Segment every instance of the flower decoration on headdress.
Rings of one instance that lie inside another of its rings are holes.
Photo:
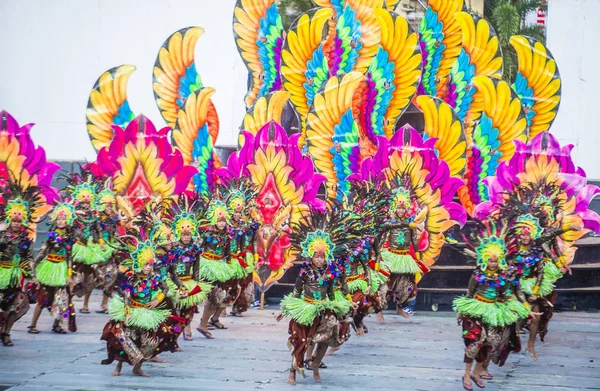
[[[113,207],[116,203],[116,198],[115,194],[111,189],[107,188],[99,192],[97,197],[98,203],[98,209],[100,210],[104,210],[107,205],[113,205]]]
[[[83,203],[88,203],[95,206],[96,197],[95,190],[94,186],[89,183],[82,183],[77,185],[74,190],[72,194],[72,198],[76,204]]]
[[[330,263],[334,261],[333,251],[335,248],[335,244],[331,240],[329,234],[318,228],[316,231],[307,233],[306,238],[301,244],[302,251],[301,255],[306,258],[312,258],[315,253],[324,254],[327,263]]]
[[[530,214],[526,214],[518,217],[515,223],[515,231],[519,236],[524,234],[528,232],[533,240],[537,239],[541,236],[542,230],[541,225],[540,227],[539,219],[535,217]]]
[[[6,206],[4,210],[5,220],[5,224],[10,224],[12,221],[17,220],[22,221],[23,225],[27,226],[29,221],[29,203],[21,198],[16,198],[8,201]]]
[[[156,255],[156,248],[154,244],[151,240],[145,240],[147,241],[137,243],[137,248],[131,253],[132,267],[136,273],[142,270],[143,266],[149,263],[152,264],[154,263]]]
[[[505,256],[506,256],[506,244],[502,238],[495,236],[483,237],[480,244],[475,250],[477,255],[477,266],[482,270],[487,270],[488,261],[492,258],[496,258],[498,262],[498,268],[501,270],[506,270],[508,266]]]
[[[231,217],[230,216],[227,206],[223,201],[217,200],[212,200],[209,205],[207,212],[207,217],[211,225],[215,225],[218,221],[227,220]]]
[[[404,188],[400,187],[393,192],[391,204],[390,209],[390,214],[394,214],[399,206],[403,206],[407,211],[407,216],[410,212],[411,208],[411,199],[410,192]]]
[[[242,212],[246,205],[246,199],[241,191],[237,190],[233,190],[230,194],[227,199],[227,205],[230,213],[237,212]]]
[[[173,230],[169,225],[162,223],[157,223],[154,228],[153,234],[151,238],[157,246],[164,246],[176,241],[175,236]]]
[[[65,215],[66,221],[67,225],[72,225],[75,217],[75,209],[73,205],[69,203],[63,203],[54,207],[54,208],[50,216],[52,222],[56,222],[59,216]]]
[[[195,215],[185,212],[184,212],[176,216],[173,225],[174,241],[179,241],[184,233],[190,234],[192,238],[196,238],[198,231],[199,224]]]

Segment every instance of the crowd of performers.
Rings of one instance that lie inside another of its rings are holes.
[[[65,335],[64,320],[72,333],[77,329],[73,296],[84,297],[80,314],[90,313],[90,295],[95,288],[104,289],[99,311],[111,316],[100,337],[106,342],[108,355],[102,364],[118,363],[112,375],[119,375],[124,362],[132,365],[134,374],[149,376],[140,366],[165,351],[177,352],[180,334],[186,340],[192,340],[192,322],[200,304],[205,303],[196,330],[209,339],[214,338],[211,331],[226,328],[220,317],[229,305],[236,316],[246,311],[251,300],[254,265],[257,257],[256,246],[257,225],[253,217],[256,191],[248,181],[241,180],[218,186],[210,199],[189,191],[175,198],[148,203],[137,216],[123,211],[109,181],[103,182],[86,170],[65,177],[69,184],[62,192],[62,201],[49,213],[50,227],[39,253],[35,256],[29,228],[40,204],[40,188],[8,186],[1,193],[6,205],[2,212],[3,227],[0,233],[1,340],[4,346],[12,346],[11,327],[36,303],[28,333],[38,334],[37,321],[46,307],[54,321],[51,331]],[[418,278],[429,270],[421,260],[418,240],[422,236],[424,214],[400,179],[375,182],[352,180],[346,197],[328,199],[322,207],[309,207],[299,222],[291,222],[290,241],[302,264],[292,293],[282,299],[279,320],[289,317],[289,347],[293,355],[288,382],[295,385],[296,374],[311,370],[318,383],[327,349],[337,350],[349,337],[352,328],[359,337],[368,331],[362,320],[371,312],[381,314],[391,299],[402,316],[405,304],[416,296]],[[556,238],[566,232],[582,230],[577,224],[566,225],[560,214],[555,214],[543,191],[557,194],[556,188],[542,191],[517,191],[503,203],[481,203],[480,218],[464,239],[472,250],[463,250],[477,262],[468,286],[468,293],[454,301],[465,345],[466,371],[462,382],[466,390],[484,386],[483,380],[493,378],[487,369],[490,361],[503,366],[510,352],[520,350],[519,330],[529,328],[528,352],[537,360],[534,344],[538,333],[543,341],[552,314],[554,283],[569,270]]]
[[[253,191],[244,184],[220,187],[209,200],[192,193],[154,203],[150,202],[136,217],[121,210],[110,183],[95,179],[91,172],[84,170],[65,178],[69,183],[62,193],[63,203],[57,204],[49,214],[49,230],[38,254],[34,256],[34,239],[30,234],[29,225],[37,223],[33,219],[41,197],[39,188],[30,185],[25,192],[18,186],[7,187],[1,192],[6,205],[2,212],[3,227],[0,231],[0,245],[1,339],[4,346],[13,346],[10,332],[15,322],[27,312],[31,301],[35,306],[29,333],[38,334],[37,322],[44,308],[48,309],[54,321],[52,331],[59,334],[67,334],[62,324],[67,321],[69,332],[77,331],[76,312],[72,300],[73,296],[83,297],[83,304],[77,313],[90,314],[90,297],[93,289],[103,289],[103,299],[98,312],[109,314],[110,320],[104,328],[101,338],[107,342],[108,357],[102,364],[118,361],[114,375],[119,375],[123,361],[134,366],[134,373],[146,376],[140,365],[166,350],[177,351],[180,333],[187,341],[192,339],[192,323],[198,305],[205,303],[202,317],[198,321],[197,330],[208,339],[214,338],[210,330],[226,328],[219,318],[227,306],[233,306],[233,315],[239,316],[248,309],[251,299],[255,252],[253,248],[256,225],[247,214]]]

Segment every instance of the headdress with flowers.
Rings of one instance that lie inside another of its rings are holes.
[[[465,244],[475,251],[477,266],[481,271],[486,271],[489,260],[494,257],[498,260],[498,270],[504,270],[508,269],[508,264],[506,259],[507,251],[505,240],[507,229],[506,225],[493,219],[487,220],[479,220],[475,219],[476,227],[476,232],[472,233],[470,237],[465,237]]]
[[[533,240],[537,239],[541,236],[542,232],[542,228],[540,225],[539,219],[530,214],[526,214],[518,217],[514,224],[514,232],[519,236],[528,232]]]
[[[98,203],[97,201],[98,210],[103,211],[106,207],[108,204],[116,205],[116,196],[114,192],[109,188],[105,188],[98,193],[97,198]]]
[[[252,199],[256,194],[256,189],[252,182],[245,178],[241,178],[237,179],[232,179],[221,185],[219,191],[225,195],[224,198],[230,213],[239,212],[244,213]]]
[[[340,202],[335,202],[337,203],[326,210],[318,210],[313,207],[301,221],[293,225],[290,237],[291,245],[303,258],[308,259],[312,257],[315,253],[323,253],[328,265],[332,265],[336,259],[346,259],[350,252],[350,249],[361,239],[361,223],[359,218],[354,214],[346,213]]]
[[[199,230],[201,225],[199,216],[203,214],[207,208],[207,200],[198,194],[190,196],[183,192],[176,200],[168,200],[168,206],[162,220],[171,227],[174,241],[180,241],[182,234],[187,233],[191,235],[193,239],[197,238]]]
[[[222,201],[217,199],[213,199],[210,203],[207,210],[205,215],[207,220],[209,221],[211,225],[215,225],[218,221],[227,220],[230,218],[230,214],[226,204]]]
[[[64,196],[76,205],[83,203],[89,203],[92,209],[96,209],[97,195],[99,189],[99,185],[90,170],[80,166],[80,173],[75,172],[64,175],[60,178],[67,182],[68,186],[62,191]]]
[[[17,219],[21,221],[26,228],[31,224],[37,224],[37,220],[34,216],[39,209],[45,205],[44,199],[40,188],[36,186],[28,186],[23,188],[20,183],[13,183],[0,189],[0,199],[4,200],[5,204],[0,210],[0,220],[6,224],[10,224],[12,220]]]
[[[69,226],[73,224],[75,217],[75,207],[70,203],[67,202],[56,205],[50,215],[50,218],[53,223],[56,222],[57,218],[63,214],[66,218],[66,222]]]

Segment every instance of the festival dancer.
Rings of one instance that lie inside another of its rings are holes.
[[[541,319],[534,319],[529,325],[529,338],[526,349],[534,360],[539,359],[535,350],[535,342],[538,332],[542,342],[547,332],[547,327],[552,315],[554,304],[550,301],[554,288],[554,284],[567,270],[562,263],[552,252],[548,244],[558,235],[563,234],[562,230],[545,232],[539,223],[539,219],[528,213],[517,218],[513,228],[510,233],[514,243],[511,249],[509,257],[519,270],[520,285],[527,298],[527,302],[531,303],[533,312],[541,312]],[[573,226],[568,229],[578,231],[581,227]],[[552,261],[546,262],[546,258]]]
[[[173,352],[177,350],[177,341],[182,329],[183,319],[172,314],[172,304],[168,302],[166,294],[167,287],[163,282],[162,277],[153,272],[156,259],[156,249],[152,241],[146,240],[135,245],[135,250],[130,243],[130,259],[122,262],[123,266],[130,267],[125,279],[121,284],[121,291],[124,297],[114,296],[109,303],[109,312],[111,319],[105,326],[101,337],[107,344],[107,351],[109,358],[101,363],[108,364],[117,359],[117,366],[111,375],[120,376],[124,361],[133,366],[133,373],[140,376],[149,377],[150,375],[142,370],[142,365],[145,361],[149,361],[162,352],[168,350]],[[121,242],[129,238],[120,238]]]
[[[477,261],[477,266],[469,282],[467,295],[454,299],[453,308],[458,314],[458,321],[462,326],[462,336],[466,347],[464,357],[464,361],[466,365],[463,380],[463,387],[467,390],[473,390],[472,380],[478,387],[482,388],[486,385],[482,379],[482,373],[490,377],[487,371],[483,369],[490,356],[491,351],[499,349],[504,329],[514,325],[521,319],[527,319],[530,313],[529,306],[525,304],[525,297],[520,294],[519,301],[510,298],[511,292],[507,289],[509,285],[506,272],[509,266],[506,259],[507,248],[504,240],[505,232],[501,226],[492,222],[480,222],[480,228],[476,237],[471,237],[472,243],[467,239],[467,244],[476,251],[473,255]],[[475,368],[471,371],[474,359],[476,363]]]
[[[236,300],[239,293],[238,281],[234,276],[234,270],[229,261],[231,245],[231,237],[227,227],[227,222],[230,217],[226,204],[218,199],[212,199],[206,212],[206,219],[211,224],[202,230],[200,241],[200,245],[202,249],[199,268],[199,278],[215,286],[209,294],[204,306],[201,322],[197,330],[208,339],[214,339],[213,335],[208,330],[209,324],[217,329],[227,329],[219,320],[221,314],[225,308]]]
[[[34,272],[34,282],[37,286],[35,296],[37,302],[28,332],[32,334],[39,334],[36,325],[43,308],[48,308],[54,320],[52,331],[59,334],[67,334],[61,326],[61,321],[67,319],[69,331],[73,332],[77,331],[75,313],[72,298],[73,273],[72,250],[75,243],[83,239],[83,235],[73,226],[75,218],[75,209],[71,203],[63,203],[54,207],[51,216],[51,226],[43,245],[35,259]]]
[[[13,324],[28,312],[30,306],[27,294],[23,292],[24,280],[31,277],[31,266],[33,262],[33,241],[31,237],[29,227],[36,209],[42,204],[39,189],[32,186],[23,191],[16,187],[12,189],[5,188],[1,197],[6,201],[6,205],[0,212],[0,220],[4,226],[0,231],[0,337],[4,346],[14,346],[11,337],[11,331]]]
[[[568,271],[576,249],[572,244],[591,230],[600,231],[600,217],[588,208],[591,198],[600,192],[598,187],[587,184],[585,172],[574,164],[570,155],[573,146],[561,147],[557,140],[545,130],[526,143],[515,141],[515,153],[511,159],[500,164],[496,176],[487,178],[486,182],[489,193],[489,201],[481,203],[475,208],[475,217],[498,216],[511,224],[510,258],[519,270],[521,286],[535,312],[542,312],[541,316],[529,325],[530,334],[527,349],[534,360],[539,359],[534,347],[537,333],[543,341],[548,329],[548,324],[552,315],[555,297],[553,284]]]
[[[288,380],[289,384],[296,384],[296,372],[300,372],[304,377],[304,364],[309,346],[315,346],[315,357],[311,358],[314,378],[317,382],[321,381],[319,369],[328,347],[338,347],[347,339],[343,332],[340,322],[352,309],[351,300],[338,300],[335,296],[336,278],[341,277],[335,264],[336,259],[346,259],[349,254],[349,246],[354,246],[360,237],[359,222],[356,218],[335,209],[329,212],[311,211],[309,216],[294,226],[290,238],[293,247],[305,261],[301,269],[292,293],[284,298],[281,303],[282,312],[277,319],[281,320],[285,315],[290,317],[288,345],[292,354],[292,364]]]
[[[383,308],[379,293],[381,280],[379,270],[375,263],[379,256],[379,249],[377,243],[376,221],[387,212],[388,202],[388,192],[362,181],[351,181],[350,192],[344,203],[344,208],[358,217],[363,223],[362,238],[357,247],[353,249],[348,262],[349,272],[346,280],[349,292],[352,296],[352,301],[358,305],[352,316],[353,324],[358,336],[362,336],[368,331],[363,321],[371,309],[380,314]]]
[[[116,198],[108,183],[103,190],[98,193],[98,208],[99,214],[98,219],[100,227],[100,235],[105,244],[102,253],[102,258],[107,260],[103,263],[96,264],[98,274],[103,280],[102,286],[103,288],[103,297],[101,305],[101,309],[96,313],[108,313],[107,307],[109,298],[112,296],[117,279],[118,269],[118,256],[116,248],[121,247],[116,244],[115,238],[119,224],[119,220],[116,208]],[[89,304],[89,299],[91,295],[91,290],[85,294],[84,302]]]
[[[410,192],[405,188],[400,186],[394,190],[390,209],[391,218],[384,226],[384,236],[380,244],[386,243],[387,247],[380,249],[380,255],[385,268],[391,274],[388,283],[390,293],[396,306],[396,313],[406,318],[411,317],[403,309],[410,299],[416,295],[417,286],[416,277],[417,273],[429,271],[424,264],[419,262],[418,242],[420,235],[418,222],[425,216],[417,216],[411,199]],[[411,245],[415,256],[411,255]]]
[[[256,193],[250,188],[248,181],[241,181],[238,183],[231,181],[229,183],[230,188],[225,188],[226,200],[230,215],[229,228],[231,235],[231,243],[230,258],[235,275],[239,279],[240,291],[239,296],[233,304],[231,314],[237,317],[241,317],[243,313],[247,311],[254,296],[254,290],[253,277],[255,261],[258,259],[257,244],[255,236],[259,225],[248,215],[249,203]]]
[[[166,279],[170,297],[178,310],[178,315],[185,320],[184,340],[192,340],[191,325],[197,306],[203,302],[214,287],[200,280],[200,256],[202,252],[201,248],[198,244],[200,224],[198,218],[204,211],[201,199],[197,197],[190,199],[184,194],[179,196],[177,202],[172,202],[166,213],[166,219],[170,220],[174,243],[168,254],[173,256],[173,260],[169,261],[169,275]]]
[[[79,312],[85,314],[89,313],[89,301],[91,294],[95,288],[103,283],[103,279],[97,269],[97,265],[105,262],[104,254],[106,247],[102,234],[99,220],[96,209],[98,186],[90,172],[82,168],[80,174],[73,173],[65,178],[69,184],[63,191],[64,195],[73,202],[76,211],[74,225],[83,235],[83,240],[74,244],[72,251],[76,274],[73,294],[85,298]]]

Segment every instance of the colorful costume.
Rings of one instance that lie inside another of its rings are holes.
[[[292,293],[284,297],[281,303],[282,314],[290,317],[288,346],[292,354],[292,371],[304,372],[305,353],[308,346],[321,344],[332,347],[340,346],[348,337],[346,330],[339,322],[351,311],[351,298],[347,291],[343,277],[338,271],[336,260],[348,258],[348,248],[358,242],[360,237],[360,221],[355,217],[343,212],[340,207],[328,212],[311,211],[309,216],[293,227],[293,233],[291,237],[292,246],[305,261],[301,269]],[[336,279],[341,278],[343,292],[341,297],[336,297],[335,290]],[[314,263],[314,256],[322,256],[325,260],[322,267]],[[316,358],[315,365],[320,365],[320,358]]]
[[[77,328],[74,307],[71,301],[72,297],[71,288],[68,284],[68,280],[73,274],[72,250],[75,243],[84,237],[77,229],[72,227],[75,219],[75,209],[70,203],[63,203],[55,207],[51,215],[53,226],[47,234],[46,239],[35,259],[35,265],[34,269],[35,277],[40,284],[35,295],[38,305],[48,309],[55,320],[53,331],[62,333],[60,325],[62,320],[67,319],[70,331],[75,332]],[[56,226],[56,221],[59,217],[66,220],[66,225],[63,229]],[[31,323],[30,329],[35,330],[35,323]]]
[[[218,200],[212,200],[206,213],[207,219],[211,225],[202,230],[200,237],[200,243],[202,250],[200,258],[199,273],[199,277],[203,280],[211,284],[215,287],[208,296],[208,300],[217,308],[224,308],[232,304],[239,294],[239,286],[235,271],[230,261],[231,238],[228,230],[224,229],[218,229],[216,226],[218,221],[227,221],[229,218],[229,214],[226,204]]]
[[[474,272],[469,282],[467,295],[455,299],[453,303],[453,309],[461,315],[463,331],[462,335],[466,347],[464,359],[464,363],[471,363],[474,359],[479,363],[484,363],[489,360],[491,351],[499,351],[503,349],[506,342],[506,337],[520,319],[527,319],[530,306],[526,304],[524,295],[517,289],[509,289],[510,285],[508,270],[509,266],[506,259],[505,231],[493,223],[480,223],[481,228],[478,236],[472,243],[467,242],[475,251],[474,255],[477,261],[477,268]],[[511,297],[512,293],[518,297],[518,301]],[[494,266],[489,265],[493,262]]]
[[[233,181],[229,181],[229,187],[224,190],[226,197],[226,202],[230,213],[229,228],[231,236],[230,262],[234,270],[235,276],[239,279],[240,293],[233,305],[232,314],[238,316],[247,310],[254,296],[254,289],[253,276],[255,268],[255,260],[258,256],[255,246],[255,237],[258,225],[248,214],[250,204],[255,194],[248,182],[242,181],[237,182]]]
[[[167,212],[168,218],[171,222],[171,227],[175,243],[168,253],[173,259],[169,263],[169,278],[165,278],[169,289],[169,296],[173,301],[181,317],[185,319],[186,325],[191,323],[197,305],[201,304],[212,290],[212,286],[200,280],[200,255],[202,251],[200,247],[196,242],[199,236],[199,227],[198,216],[202,214],[201,204],[198,199],[190,199],[185,195],[181,195],[177,203],[173,202]],[[183,235],[189,236],[187,244],[184,242]],[[183,290],[184,296],[180,296]]]
[[[116,209],[116,197],[108,185],[103,190],[98,193],[98,202],[99,208],[98,220],[100,228],[100,238],[104,243],[104,250],[101,250],[102,258],[107,260],[103,263],[96,264],[97,271],[99,275],[103,280],[102,286],[104,295],[109,298],[111,297],[117,280],[118,268],[120,259],[117,253],[118,244],[116,242],[117,231],[119,226],[119,220]]]
[[[152,267],[156,257],[156,250],[151,241],[146,241],[137,244],[136,248],[131,250],[130,255],[131,259],[123,262],[123,265],[131,267],[121,285],[123,297],[117,296],[113,297],[109,303],[109,313],[112,319],[105,325],[101,339],[107,342],[108,360],[102,361],[105,365],[113,361],[126,362],[132,365],[137,365],[152,358],[166,350],[175,351],[177,347],[176,341],[182,330],[183,319],[173,315],[166,294],[167,287],[163,283],[161,276],[153,273],[144,274],[143,267],[149,263]]]
[[[10,332],[13,324],[19,319],[26,314],[29,308],[29,298],[23,291],[24,279],[31,277],[31,266],[33,259],[33,241],[29,236],[28,226],[32,215],[31,210],[40,205],[39,198],[39,191],[32,188],[24,194],[24,198],[16,197],[18,192],[7,192],[16,198],[8,198],[6,193],[2,195],[7,202],[0,215],[0,221],[6,224],[6,229],[0,232],[0,339],[5,346],[12,346],[13,344],[10,338]],[[13,227],[13,222],[21,226]]]

